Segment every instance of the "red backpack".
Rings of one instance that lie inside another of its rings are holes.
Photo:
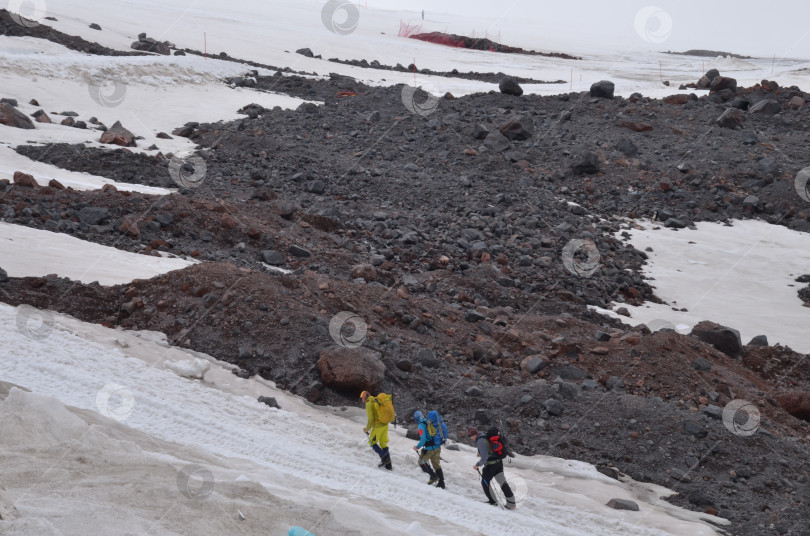
[[[486,435],[489,442],[489,450],[491,453],[490,457],[499,460],[504,459],[508,454],[508,450],[506,446],[506,438],[502,435],[497,427],[493,426],[487,430]]]

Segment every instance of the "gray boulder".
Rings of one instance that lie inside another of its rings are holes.
[[[742,353],[743,347],[739,331],[732,328],[710,322],[704,321],[694,327],[691,334],[700,340],[713,346],[718,350],[731,357],[738,358]]]
[[[770,116],[780,113],[782,110],[782,106],[778,101],[770,99],[766,99],[758,102],[751,106],[748,111],[752,115],[756,114]]]
[[[523,94],[523,90],[516,80],[516,79],[508,75],[499,82],[499,90],[504,94],[515,96],[520,96]]]
[[[612,99],[614,98],[615,85],[613,82],[604,80],[593,84],[590,89],[590,96],[599,98]]]
[[[637,503],[629,500],[615,498],[610,500],[607,504],[608,507],[619,510],[635,511],[639,511],[639,507]]]

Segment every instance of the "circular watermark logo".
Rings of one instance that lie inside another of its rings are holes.
[[[168,164],[169,173],[173,180],[179,187],[188,188],[195,188],[199,186],[204,182],[207,172],[207,166],[204,160],[199,156],[193,153],[181,155],[175,155]]]
[[[342,311],[335,315],[331,320],[329,324],[329,332],[331,337],[336,344],[345,348],[356,348],[361,347],[366,338],[367,330],[367,326],[363,318],[355,313],[347,311]]]
[[[673,24],[672,18],[669,13],[657,6],[646,6],[637,12],[635,17],[634,24],[637,34],[643,39],[648,42],[658,44],[662,43],[668,40],[672,32]]]
[[[597,247],[594,242],[588,239],[571,239],[562,250],[562,258],[565,268],[571,273],[580,277],[589,277],[595,273],[599,268],[600,254]]]
[[[795,188],[799,196],[806,202],[810,202],[810,166],[801,170],[797,175],[794,182]]]
[[[750,436],[756,433],[759,428],[760,422],[760,413],[755,404],[745,400],[737,399],[728,403],[723,409],[722,418],[723,423],[727,429],[736,435],[744,437]]]
[[[414,114],[426,117],[430,115],[436,111],[439,105],[440,99],[436,94],[439,91],[429,85],[413,86],[407,84],[403,86],[401,97],[403,103],[407,110]]]
[[[9,17],[18,25],[29,28],[33,28],[39,25],[41,20],[45,17],[47,10],[47,6],[45,0],[10,0],[8,4]]]
[[[347,35],[353,33],[356,29],[359,23],[360,13],[358,6],[351,2],[344,0],[329,0],[324,6],[321,13],[322,21],[325,27],[332,32],[341,35]]]
[[[203,501],[207,499],[213,491],[215,484],[215,480],[211,471],[204,467],[198,464],[191,464],[182,468],[177,475],[177,486],[180,493],[189,499],[197,501]]]
[[[93,80],[88,85],[89,96],[98,104],[105,107],[117,107],[122,103],[126,95],[128,85],[118,78],[111,78],[100,81]]]
[[[96,405],[100,413],[106,417],[113,419],[120,422],[124,422],[131,414],[135,404],[134,396],[130,390],[120,384],[110,383],[104,386],[98,393],[96,399]]]
[[[17,330],[26,337],[33,340],[43,340],[49,336],[53,330],[54,326],[54,319],[53,314],[49,311],[43,311],[29,305],[19,305],[17,310],[16,321]]]
[[[498,473],[489,484],[490,493],[493,499],[503,508],[514,509],[524,503],[528,496],[528,486],[526,480],[519,476],[513,476],[507,479],[504,473]]]

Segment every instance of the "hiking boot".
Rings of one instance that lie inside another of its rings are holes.
[[[393,470],[392,465],[390,461],[390,460],[386,462],[384,466],[387,470],[391,471]]]
[[[432,485],[438,481],[439,479],[436,477],[430,477],[427,483],[428,485]]]

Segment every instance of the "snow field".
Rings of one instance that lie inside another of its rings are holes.
[[[188,362],[181,370],[200,371],[192,366],[203,354],[189,354],[177,348],[165,348],[165,339],[153,333],[140,334],[111,330],[56,314],[55,329],[46,337],[34,341],[14,331],[5,342],[2,380],[22,385],[41,395],[55,396],[64,404],[99,412],[157,440],[190,445],[216,459],[218,468],[212,468],[217,487],[239,478],[261,483],[271,494],[307,509],[321,508],[331,511],[346,527],[367,535],[369,526],[357,522],[356,509],[369,510],[376,528],[382,523],[393,534],[405,533],[414,520],[440,534],[470,533],[470,527],[477,527],[480,534],[534,535],[548,531],[562,535],[612,534],[689,535],[715,534],[711,528],[697,521],[706,516],[677,509],[653,499],[668,492],[645,485],[614,482],[585,464],[543,457],[518,459],[507,471],[508,478],[527,482],[527,497],[514,513],[482,507],[483,495],[472,467],[476,456],[467,445],[457,452],[445,450],[448,491],[426,487],[403,429],[391,430],[391,448],[395,472],[389,473],[376,468],[377,457],[368,447],[362,430],[364,415],[362,408],[317,408],[296,397],[274,389],[268,381],[239,379],[211,358],[202,383],[176,375],[167,361]],[[640,501],[647,496],[640,513],[617,512],[603,506],[610,498],[619,497]],[[277,397],[282,410],[271,409],[255,401],[257,393]],[[15,308],[0,304],[0,323],[14,326]],[[25,512],[25,502],[17,508]]]

